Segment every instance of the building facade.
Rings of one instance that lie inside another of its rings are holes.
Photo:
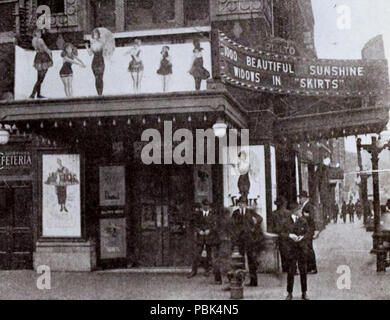
[[[310,1],[262,0],[171,0],[167,1],[83,0],[20,0],[1,2],[0,10],[6,17],[0,31],[3,77],[0,81],[2,100],[0,107],[0,122],[12,128],[9,142],[1,147],[1,205],[6,215],[0,226],[1,267],[5,269],[32,268],[45,263],[55,270],[92,270],[96,268],[149,267],[173,267],[190,265],[193,235],[190,220],[194,205],[206,199],[219,208],[221,221],[226,221],[241,196],[263,217],[263,229],[267,236],[266,246],[259,259],[262,271],[275,271],[278,267],[278,253],[271,227],[276,197],[282,195],[292,203],[305,193],[315,202],[317,227],[323,228],[332,202],[336,199],[335,182],[330,179],[332,168],[324,159],[332,156],[333,148],[328,140],[353,133],[375,132],[382,129],[388,117],[388,107],[375,98],[388,92],[372,92],[370,102],[364,99],[361,89],[369,79],[362,71],[384,66],[384,60],[355,62],[317,62],[314,44],[314,21]],[[42,37],[52,53],[53,66],[48,69],[41,90],[46,99],[28,99],[38,75],[33,67],[36,54],[31,44],[33,29],[48,22]],[[95,52],[87,51],[86,44],[109,36],[107,29],[114,35],[115,50],[103,58],[103,94],[99,95]],[[60,74],[64,64],[63,49],[66,43],[72,43],[85,67],[73,65],[73,95],[67,95]],[[330,63],[336,65],[332,81],[348,76],[352,84],[338,90],[325,79],[295,78],[295,73],[323,72]],[[248,155],[250,168],[242,174],[237,155]],[[215,127],[224,122],[227,135],[219,139]],[[133,60],[142,61],[142,67],[134,67]],[[172,67],[164,70],[168,56]],[[230,239],[223,237],[227,247]]]

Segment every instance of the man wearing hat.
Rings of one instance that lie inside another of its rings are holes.
[[[282,196],[278,196],[274,204],[277,205],[277,210],[273,214],[273,232],[279,235],[282,231],[282,228],[285,220],[291,216],[290,212],[287,208],[287,200]],[[282,270],[283,272],[287,272],[286,246],[285,241],[282,237],[279,237],[278,242],[279,251],[280,251]]]
[[[292,300],[293,296],[294,278],[296,271],[296,265],[298,265],[300,275],[302,296],[302,300],[308,300],[307,293],[307,258],[308,246],[307,241],[310,237],[310,231],[306,220],[302,216],[302,209],[306,202],[302,206],[295,202],[290,205],[291,211],[291,216],[287,219],[286,219],[282,229],[281,236],[285,239],[287,247],[287,261],[288,265],[287,286],[287,290],[288,294],[285,300]]]
[[[197,273],[199,262],[203,252],[205,251],[206,255],[204,269],[205,267],[205,275],[208,276],[210,265],[212,262],[215,281],[218,285],[222,283],[221,275],[219,265],[219,248],[221,243],[219,233],[219,219],[215,210],[212,209],[209,202],[206,198],[202,203],[202,207],[198,210],[195,213],[192,220],[192,224],[195,230],[196,235],[195,236],[196,240],[195,251],[193,257],[192,271],[187,278],[193,278]]]
[[[250,281],[246,286],[257,286],[258,283],[257,278],[257,254],[263,242],[263,235],[261,225],[263,219],[253,210],[247,207],[247,203],[243,197],[241,197],[238,202],[239,208],[233,212],[231,219],[231,225],[232,243],[233,247],[238,245],[239,253],[243,256],[247,255]]]

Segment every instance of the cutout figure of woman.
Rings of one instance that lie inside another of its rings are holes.
[[[137,39],[136,38],[133,45],[125,54],[125,55],[130,54],[131,56],[131,61],[130,61],[128,69],[131,75],[131,76],[133,83],[133,90],[136,94],[140,91],[141,87],[141,83],[143,75],[144,67],[141,56],[141,40]]]
[[[195,88],[196,90],[200,90],[201,85],[201,81],[209,78],[210,74],[208,70],[204,68],[203,63],[203,56],[202,54],[203,48],[200,47],[200,43],[198,39],[195,39],[193,42],[194,45],[193,54],[192,66],[189,72],[194,78],[195,82]]]
[[[36,29],[33,34],[32,45],[36,53],[33,66],[37,71],[37,80],[35,84],[30,98],[34,99],[35,97],[40,98],[45,98],[41,94],[41,86],[45,78],[48,69],[53,66],[52,54],[42,38],[42,30]]]
[[[86,48],[90,56],[94,55],[93,56],[92,65],[92,70],[95,77],[95,84],[96,90],[99,96],[102,95],[104,83],[103,82],[103,78],[105,67],[103,52],[103,42],[99,40],[102,38],[100,32],[97,28],[92,31],[91,36],[91,42],[90,46],[86,43]]]
[[[67,191],[67,187],[65,183],[66,181],[66,177],[69,173],[69,170],[65,167],[63,165],[61,159],[57,159],[57,162],[59,167],[57,170],[57,175],[59,180],[59,184],[55,187],[58,201],[59,206],[60,204],[60,209],[61,213],[63,211],[68,212],[67,207],[66,209]]]
[[[78,53],[76,47],[70,43],[65,43],[61,56],[63,59],[63,65],[59,73],[64,86],[65,93],[67,97],[73,96],[73,92],[72,83],[73,77],[72,64],[76,64],[85,69],[84,63],[78,58]]]
[[[162,84],[163,92],[166,92],[168,87],[169,78],[172,73],[172,67],[171,58],[169,55],[169,50],[170,50],[169,46],[163,46],[162,48],[161,55],[160,66],[158,70],[157,69],[157,74],[161,75],[162,79]]]

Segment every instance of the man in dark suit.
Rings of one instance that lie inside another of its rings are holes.
[[[247,207],[246,199],[240,198],[238,204],[240,208],[233,212],[231,219],[232,246],[237,246],[241,255],[245,257],[245,253],[247,255],[250,281],[247,286],[258,286],[257,275],[257,254],[263,242],[263,235],[261,225],[263,219],[253,210]]]
[[[308,300],[307,293],[307,258],[308,246],[306,240],[310,237],[308,224],[302,216],[302,206],[299,206],[296,202],[291,205],[291,214],[290,218],[285,220],[282,230],[281,236],[285,239],[287,246],[288,273],[287,278],[287,290],[288,294],[285,300],[292,300],[293,296],[292,297],[294,282],[297,262],[299,270],[301,283],[302,299],[304,300]]]
[[[277,206],[277,210],[273,214],[273,232],[279,235],[282,231],[283,224],[285,219],[290,217],[291,215],[287,207],[287,200],[282,196],[278,196],[275,202]],[[282,271],[286,273],[288,269],[287,266],[286,251],[286,247],[285,240],[279,236],[278,241],[279,252],[280,251]]]
[[[334,201],[333,208],[333,222],[336,223],[337,223],[338,220],[339,210],[338,204],[335,202]]]
[[[361,218],[363,215],[363,206],[360,200],[361,199],[358,199],[355,207],[356,209],[356,214],[359,220],[361,220]]]
[[[345,224],[346,223],[347,209],[347,205],[344,199],[342,206],[342,210],[341,208],[342,217]]]
[[[211,263],[213,266],[213,271],[216,284],[222,284],[221,274],[219,266],[219,248],[221,243],[219,233],[219,218],[215,210],[212,209],[207,199],[202,202],[202,208],[195,211],[192,222],[196,235],[196,242],[195,251],[193,257],[192,271],[188,277],[189,278],[194,277],[197,273],[199,262],[203,252],[206,251],[205,264],[205,275],[208,276]]]
[[[354,223],[354,219],[355,207],[351,199],[350,203],[349,203],[347,208],[349,216],[350,223]]]
[[[307,238],[305,239],[307,243],[307,273],[310,274],[317,274],[317,269],[315,252],[313,246],[313,241],[316,229],[314,218],[314,208],[312,204],[313,203],[307,202],[305,206],[304,204],[303,211],[303,219],[304,217],[308,225],[308,227]]]

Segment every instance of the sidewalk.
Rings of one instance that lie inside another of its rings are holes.
[[[167,274],[104,272],[80,273],[51,273],[51,290],[38,290],[36,284],[37,274],[33,271],[0,271],[0,299],[154,299],[158,300],[175,299],[185,300],[190,299],[198,300],[229,299],[230,293],[221,291],[221,286],[211,285],[212,277],[206,278],[201,274],[190,280],[186,278],[185,274]],[[369,254],[372,244],[371,233],[367,233],[360,222],[353,224],[340,222],[336,225],[331,224],[322,232],[319,239],[315,240],[314,244],[317,257],[318,275],[308,275],[308,294],[312,300],[325,299],[390,299],[390,270],[382,274],[377,274],[375,255]],[[245,299],[272,300],[279,300],[285,298],[286,274],[279,275],[259,274],[259,287],[253,288],[245,288],[244,295]],[[336,283],[338,278],[337,268],[341,265],[349,266],[351,270],[351,290],[338,290]],[[296,276],[294,294],[298,299],[300,295],[299,277]]]

